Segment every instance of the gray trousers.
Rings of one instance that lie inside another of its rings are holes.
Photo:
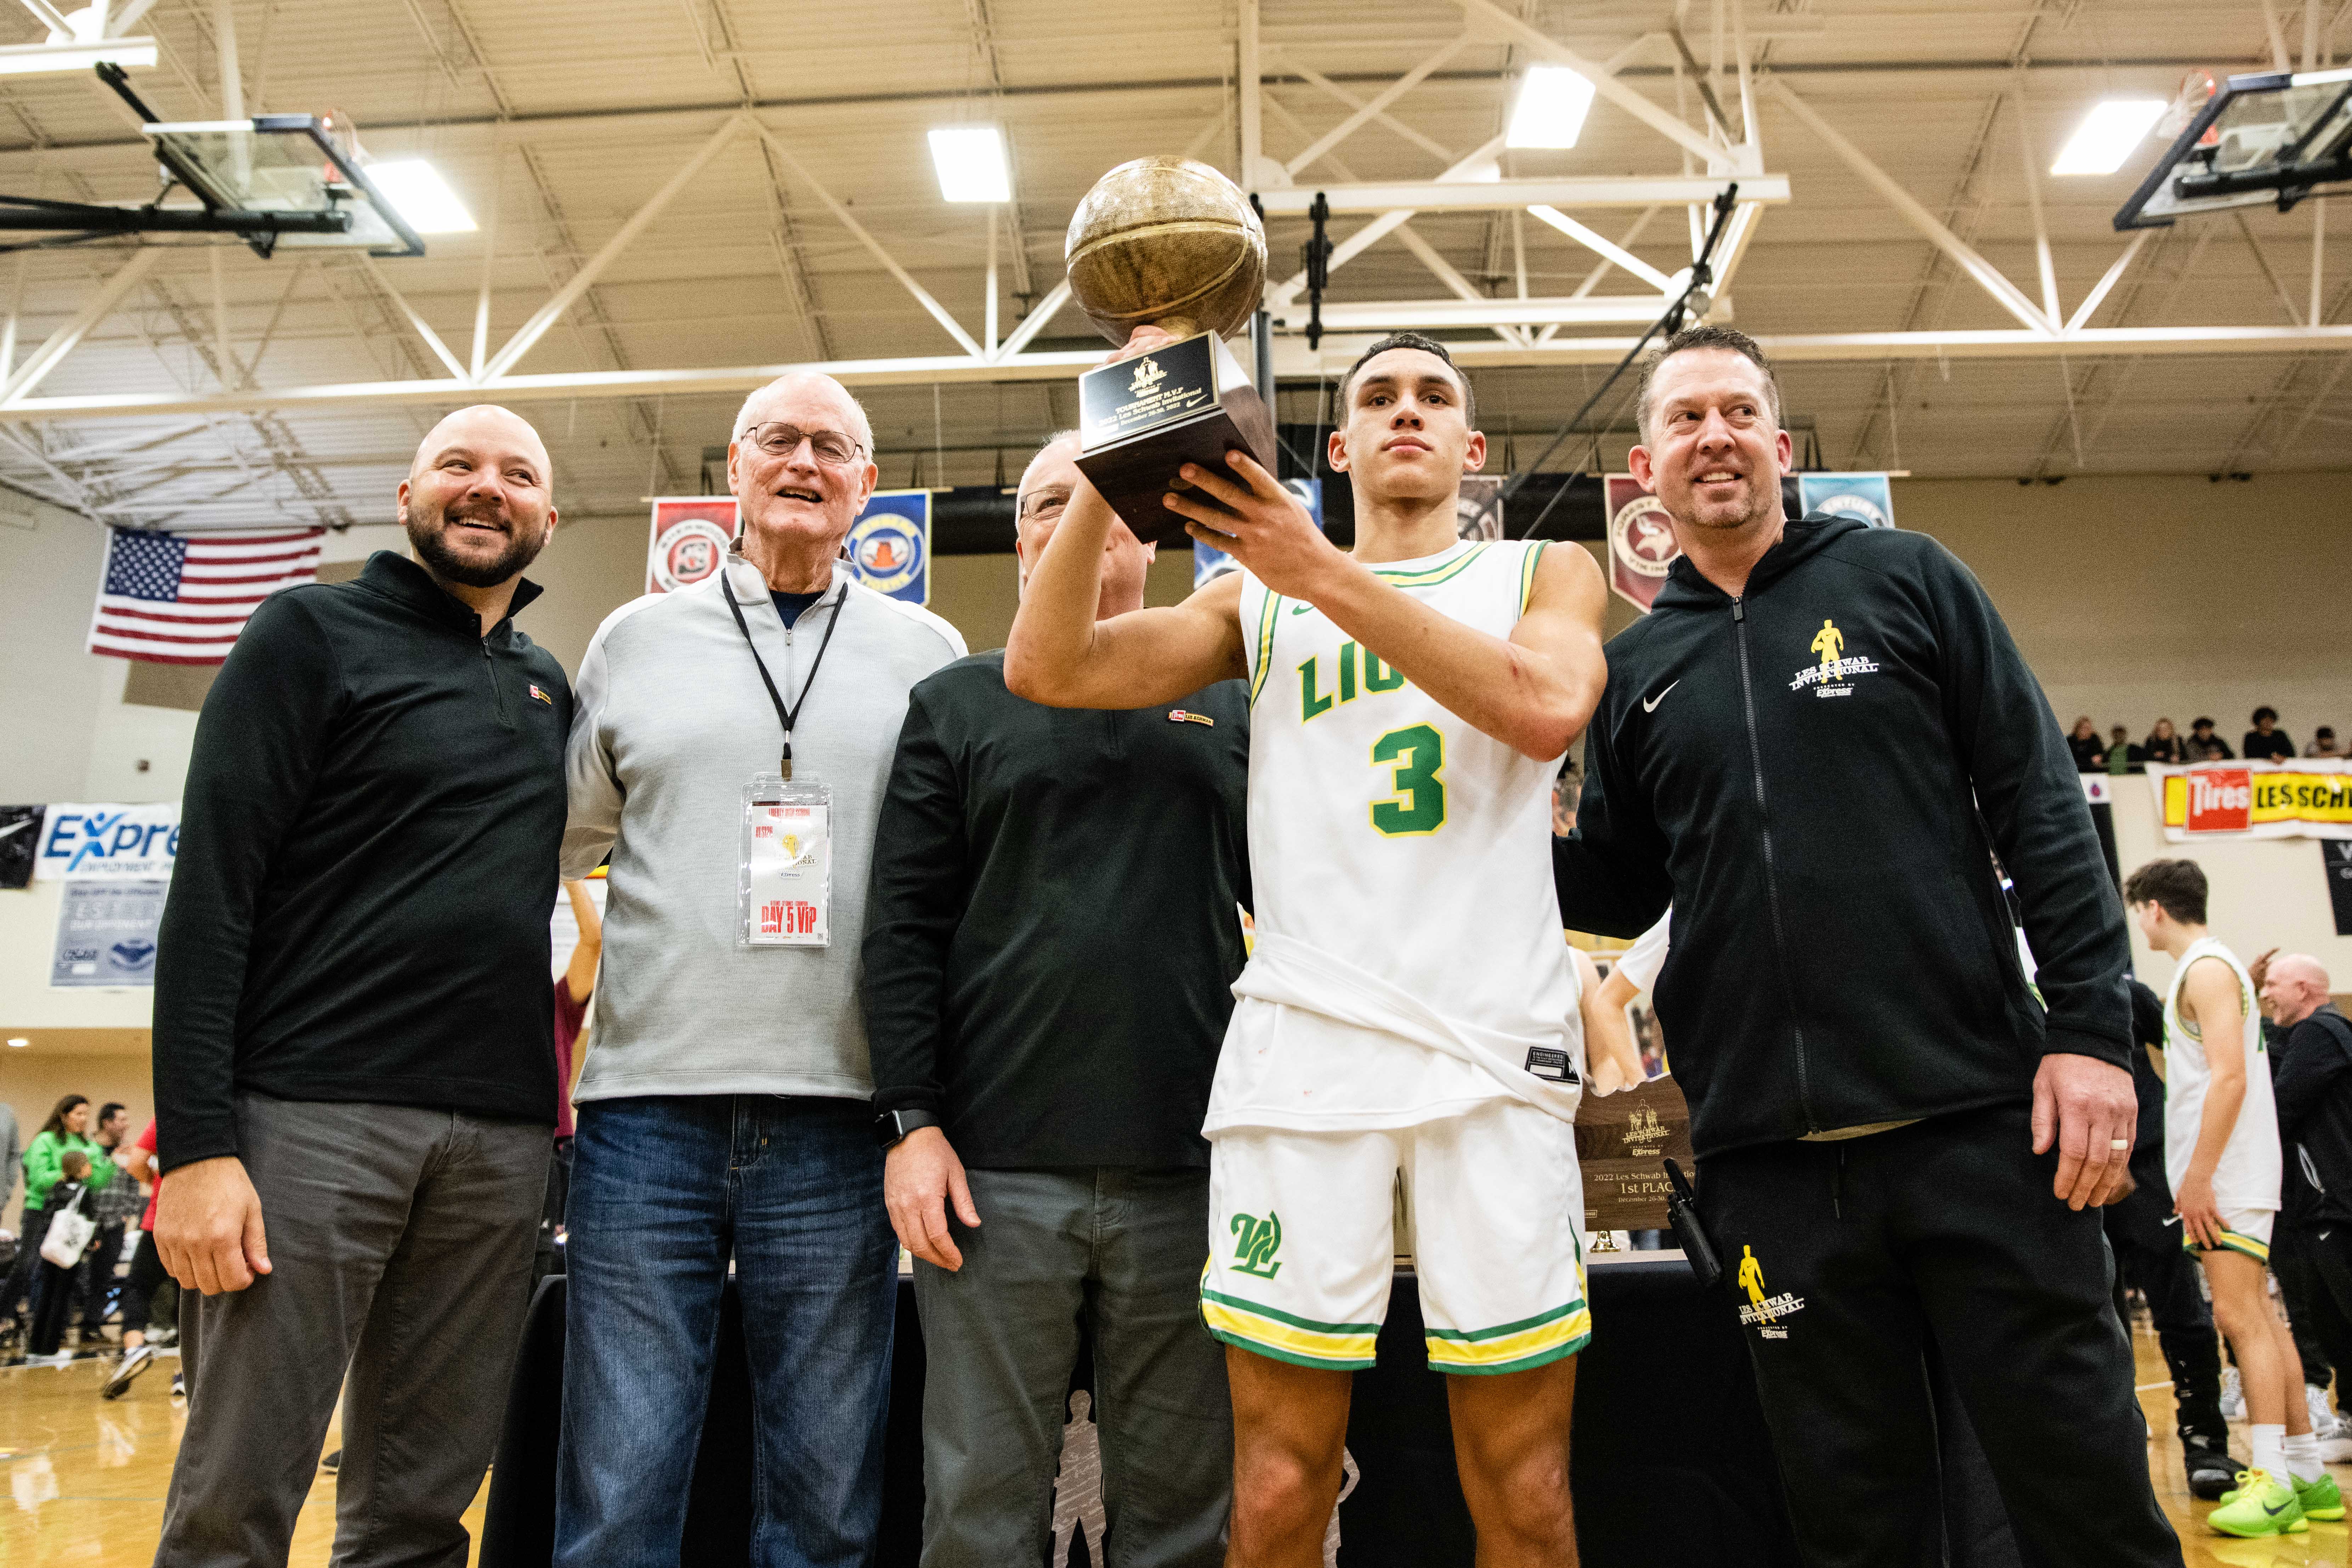
[[[311,1486],[339,1391],[348,1379],[337,1493],[336,1568],[465,1568],[469,1541],[459,1518],[476,1497],[498,1437],[524,1311],[552,1128],[404,1106],[283,1100],[237,1095],[238,1149],[260,1200],[271,1271],[241,1292],[181,1298],[188,1408],[155,1560],[158,1568],[226,1568],[285,1563],[298,1513]]]
[[[1213,1568],[1223,1562],[1231,1489],[1232,1427],[1223,1352],[1198,1321],[1198,1289],[1207,1246],[1208,1173],[1104,1168],[1075,1171],[969,1171],[982,1227],[953,1229],[964,1265],[953,1273],[917,1261],[914,1283],[925,1341],[923,1568],[995,1568],[1040,1563],[1076,1513],[1093,1534],[1108,1525],[1108,1548],[1096,1539],[1094,1559],[1113,1568]],[[1099,1514],[1055,1492],[1058,1467],[1067,1493],[1085,1491],[1087,1459],[1063,1447],[1082,1316],[1092,1331],[1095,1373],[1091,1409],[1099,1443]]]

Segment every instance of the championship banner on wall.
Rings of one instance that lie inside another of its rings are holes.
[[[737,504],[731,496],[656,498],[653,502],[645,593],[651,595],[679,591],[702,581],[717,571],[737,532]]]
[[[926,489],[876,492],[852,526],[844,547],[861,584],[877,592],[919,605],[928,605],[931,558],[931,492]],[[652,503],[646,593],[667,594],[693,586],[717,572],[738,531],[738,506],[732,496],[657,497]]]
[[[1890,478],[1884,472],[1807,472],[1797,475],[1801,512],[1805,515],[1819,513],[1853,518],[1874,527],[1894,528]]]
[[[1604,476],[1604,504],[1607,517],[1611,584],[1613,591],[1646,613],[1650,609],[1680,552],[1667,511],[1653,492],[1627,473]]]
[[[2269,763],[2210,763],[2181,767],[2149,763],[2147,772],[2166,837],[2173,843],[2220,837],[2274,837],[2352,838],[2352,768],[2337,760],[2313,759]]]
[[[174,801],[136,805],[68,803],[49,805],[39,835],[34,874],[40,879],[128,882],[168,879],[173,868],[180,826],[180,803]]]

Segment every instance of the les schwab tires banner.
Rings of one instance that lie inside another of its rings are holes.
[[[2300,837],[2352,839],[2352,767],[2337,760],[2311,759],[2273,763],[2222,763],[2178,767],[2152,764],[2146,770],[2166,837],[2173,843],[2220,837]]]

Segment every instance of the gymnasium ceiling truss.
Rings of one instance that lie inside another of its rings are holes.
[[[1408,327],[1484,331],[1454,353],[1475,367],[1612,365],[1681,294],[1690,274],[1664,272],[1626,248],[1653,219],[1683,209],[1696,256],[1709,205],[1734,184],[1738,201],[1715,261],[1710,319],[1735,321],[1734,279],[1769,210],[1798,199],[1788,174],[1773,172],[1760,135],[1759,100],[1769,99],[1938,251],[2014,324],[1993,328],[1765,335],[1765,346],[1780,361],[1860,362],[2221,354],[2352,350],[2352,326],[2326,324],[2316,239],[2306,311],[2279,324],[2100,327],[2095,320],[2149,241],[2149,230],[2118,240],[2111,265],[2070,310],[2059,294],[2031,147],[2025,160],[2038,276],[2033,290],[2013,282],[1831,123],[1789,80],[1755,63],[1765,39],[1822,30],[1821,17],[1774,14],[1748,26],[1740,0],[1685,0],[1672,23],[1598,60],[1580,54],[1494,0],[1456,0],[1463,29],[1402,77],[1371,92],[1331,79],[1296,30],[1264,36],[1257,0],[1241,0],[1224,106],[1181,151],[1237,165],[1271,221],[1297,220],[1321,197],[1333,217],[1332,271],[1383,242],[1410,250],[1437,286],[1428,298],[1323,301],[1320,349],[1306,342],[1305,275],[1278,263],[1265,290],[1278,377],[1312,378],[1342,367],[1380,331]],[[1000,332],[1002,223],[990,212],[984,319],[960,321],[793,149],[789,109],[750,102],[745,107],[726,112],[653,195],[559,284],[502,343],[492,345],[487,263],[468,349],[452,346],[399,291],[397,261],[358,261],[377,306],[408,329],[416,374],[384,379],[263,387],[221,340],[214,386],[41,396],[42,383],[146,281],[163,249],[121,250],[74,313],[19,360],[13,307],[0,333],[0,461],[23,457],[66,487],[61,504],[99,514],[35,426],[124,416],[183,416],[192,431],[278,412],[410,407],[415,414],[467,401],[627,400],[747,392],[790,367],[779,364],[528,372],[527,357],[560,324],[577,328],[584,296],[722,150],[752,140],[773,173],[786,276],[800,277],[795,246],[828,216],[919,304],[944,340],[943,352],[815,363],[853,387],[1066,382],[1100,353],[1032,347],[1069,301],[1066,283],[1055,283],[1009,332]],[[1600,103],[1655,132],[1659,169],[1651,174],[1506,179],[1501,134],[1466,150],[1442,145],[1412,123],[1411,94],[1465,48],[1506,45],[1514,70],[1538,62],[1568,67],[1591,81]],[[1412,226],[1418,214],[1491,213],[1516,241],[1516,289],[1498,296],[1474,286]],[[1522,237],[1533,219],[1590,250],[1591,271],[1567,295],[1529,292]],[[1414,145],[1440,166],[1425,179],[1358,180],[1341,156],[1349,138],[1374,122]],[[1265,89],[1269,78],[1309,85],[1346,113],[1317,132]],[[1633,63],[1672,72],[1678,113],[1620,77]],[[154,508],[195,517],[251,510],[225,493],[214,503]],[[1015,243],[1010,259],[1016,299],[1030,292],[1027,258]],[[1297,152],[1277,157],[1265,137],[1270,118]],[[1712,13],[1706,66],[1690,35]],[[223,37],[225,86],[234,84],[234,36]],[[45,0],[19,0],[52,24],[63,23]],[[528,128],[498,132],[530,156]],[[226,0],[213,0],[215,28],[231,26]],[[2023,115],[2023,71],[2007,110]],[[89,442],[63,456],[70,463],[100,448]]]

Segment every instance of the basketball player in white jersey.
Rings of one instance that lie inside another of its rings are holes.
[[[1574,1354],[1588,1339],[1580,1185],[1570,1125],[1578,1101],[1579,988],[1547,870],[1551,782],[1601,694],[1603,584],[1582,549],[1457,538],[1459,480],[1486,460],[1466,382],[1438,342],[1401,333],[1374,344],[1343,380],[1328,462],[1351,483],[1357,533],[1353,555],[1339,551],[1265,469],[1237,453],[1224,473],[1182,470],[1193,489],[1164,498],[1197,539],[1230,552],[1242,566],[1175,606],[1094,620],[1097,571],[1113,513],[1090,487],[1076,494],[1031,578],[1004,660],[1011,689],[1049,706],[1135,709],[1240,676],[1253,691],[1248,827],[1258,935],[1220,1059],[1204,1131],[1213,1142],[1211,1260],[1202,1285],[1202,1320],[1227,1346],[1237,1446],[1230,1564],[1315,1564],[1341,1477],[1351,1372],[1370,1366],[1400,1244],[1391,1223],[1399,1173],[1410,1208],[1430,1361],[1449,1381],[1458,1468],[1486,1566],[1575,1561],[1567,1479]]]
[[[2346,1513],[2338,1488],[2320,1461],[2305,1396],[2302,1366],[2291,1331],[2270,1309],[2266,1275],[2273,1221],[2280,1205],[2282,1160],[2271,1073],[2260,1026],[2255,987],[2241,960],[2206,927],[2208,879],[2193,860],[2160,859],[2138,868],[2125,883],[2125,898],[2145,939],[2176,963],[2165,1005],[2166,1168],[2187,1246],[2200,1254],[2211,1291],[2213,1313],[2242,1369],[2252,1467],[2207,1519],[2211,1529],[2235,1536],[2264,1536],[2304,1531],[2306,1518],[2342,1519]]]

